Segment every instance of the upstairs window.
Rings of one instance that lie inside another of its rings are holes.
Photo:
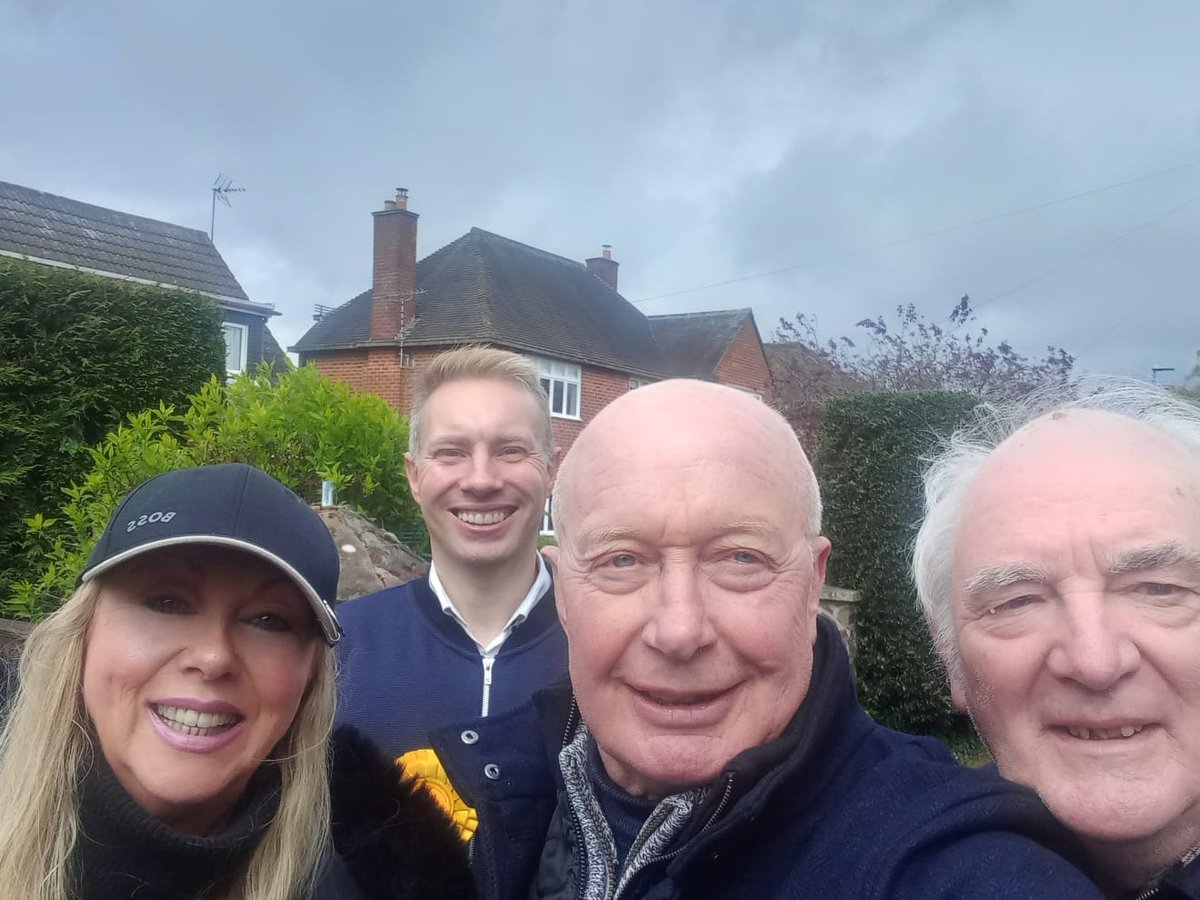
[[[222,324],[226,350],[225,361],[226,375],[231,376],[236,375],[246,370],[247,360],[247,349],[248,327],[244,325],[227,322]]]
[[[574,419],[580,419],[581,366],[549,359],[536,358],[540,382],[547,394],[551,416]]]

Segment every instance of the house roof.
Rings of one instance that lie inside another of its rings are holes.
[[[269,328],[264,325],[263,330],[263,341],[261,359],[270,364],[273,368],[281,370],[286,367],[288,357]]]
[[[660,355],[660,366],[665,376],[674,377],[712,379],[716,378],[716,369],[746,318],[754,319],[750,308],[737,309],[652,316],[649,320]]]
[[[269,307],[251,302],[208,237],[201,231],[109,209],[0,181],[0,254],[25,256],[40,261],[67,265],[115,276],[198,291],[220,299],[240,301],[240,305],[267,312]]]
[[[652,377],[662,374],[649,321],[639,310],[580,263],[474,227],[468,233],[419,261],[416,270],[415,322],[404,338],[405,346],[441,346],[477,341]],[[370,289],[325,315],[290,350],[303,353],[355,347],[370,343]]]
[[[869,389],[869,385],[859,377],[837,367],[819,352],[800,342],[781,342],[763,344],[766,358],[776,384],[793,390],[797,396],[815,400],[829,395],[860,392]]]

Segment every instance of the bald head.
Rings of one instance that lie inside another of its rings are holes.
[[[579,504],[577,492],[585,489],[596,473],[610,466],[662,465],[672,458],[684,465],[689,454],[744,460],[747,446],[760,447],[781,491],[796,491],[797,513],[806,510],[807,536],[815,536],[820,532],[821,504],[816,478],[801,445],[785,419],[751,394],[721,385],[695,380],[670,379],[629,392],[606,406],[581,433],[560,466],[553,496],[555,530],[560,536],[571,528]]]

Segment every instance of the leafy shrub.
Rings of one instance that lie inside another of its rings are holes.
[[[862,599],[857,615],[857,670],[859,692],[864,708],[879,721],[899,730],[924,733],[953,733],[963,728],[964,720],[953,711],[945,678],[917,604],[910,573],[911,547],[922,511],[919,458],[963,420],[977,400],[969,395],[937,392],[869,393],[828,400],[816,464],[825,506],[824,531],[834,545],[829,566],[829,582],[861,591]]]
[[[91,462],[86,451],[129,413],[164,403],[179,404],[215,373],[225,370],[220,310],[208,299],[198,294],[113,279],[12,259],[0,259],[0,588],[29,574],[25,522],[41,510],[55,510],[62,502],[61,487],[83,476]]]
[[[311,503],[319,500],[322,479],[334,481],[338,502],[352,505],[376,523],[403,536],[419,546],[424,533],[418,509],[409,492],[404,467],[408,423],[376,395],[355,392],[308,367],[292,369],[276,377],[264,363],[255,374],[244,373],[229,385],[214,377],[197,392],[181,415],[165,404],[135,414],[89,452],[91,471],[65,491],[68,500],[58,513],[28,518],[28,550],[37,560],[36,576],[15,585],[3,602],[4,613],[22,618],[39,619],[73,589],[74,581],[113,510],[133,487],[155,474],[182,467],[238,461],[257,466],[282,481]]]

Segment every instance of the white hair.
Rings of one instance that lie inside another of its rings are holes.
[[[1061,410],[1094,410],[1120,415],[1153,428],[1200,457],[1200,407],[1159,386],[1128,378],[1086,376],[1035,391],[1020,400],[1006,403],[984,402],[975,408],[973,420],[953,433],[944,444],[924,460],[924,518],[914,543],[912,572],[921,606],[937,650],[953,682],[963,676],[954,621],[952,563],[961,512],[970,487],[992,452],[1013,434],[1036,419]]]

